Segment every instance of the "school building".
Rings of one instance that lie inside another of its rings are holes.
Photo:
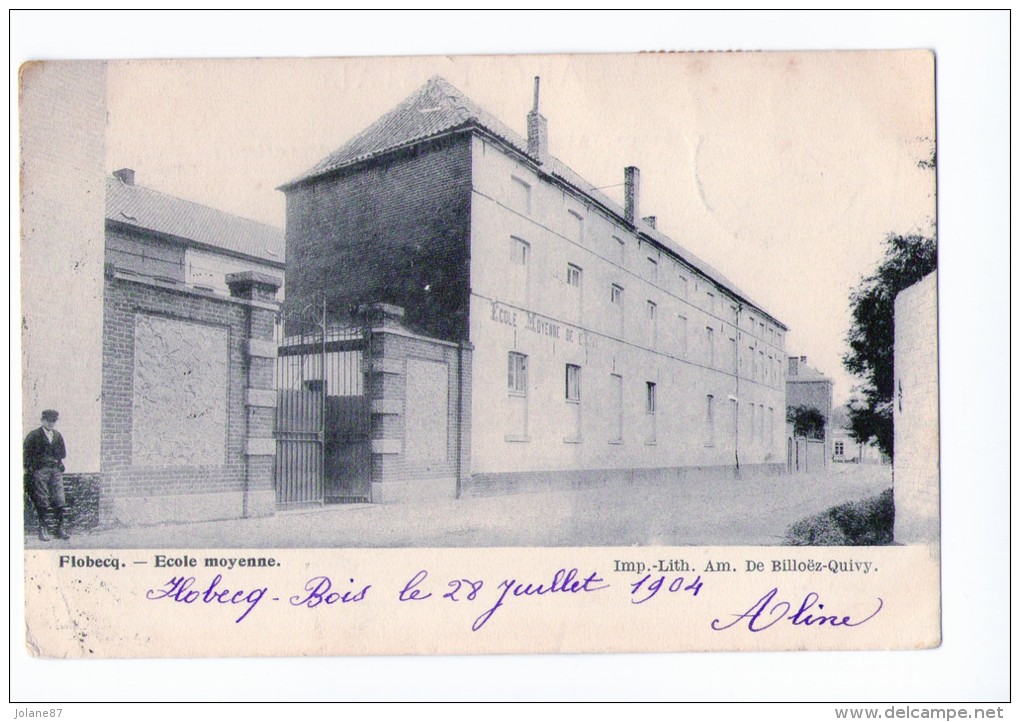
[[[621,169],[626,198],[622,207],[548,153],[548,121],[540,114],[538,78],[525,137],[518,134],[440,77],[434,78],[304,174],[280,187],[287,197],[285,311],[321,306],[325,324],[342,327],[361,312],[369,334],[364,385],[372,395],[367,428],[372,440],[372,501],[494,493],[563,484],[574,486],[663,477],[782,473],[786,468],[786,327],[719,271],[656,229],[656,217],[641,214],[641,174],[635,166]]]

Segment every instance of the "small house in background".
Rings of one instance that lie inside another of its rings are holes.
[[[890,463],[888,457],[883,454],[874,442],[860,443],[852,436],[850,431],[849,408],[844,405],[833,409],[830,421],[830,435],[832,439],[832,461],[836,463],[885,464]]]
[[[827,466],[832,456],[833,443],[831,418],[832,410],[833,380],[814,368],[807,365],[807,356],[789,356],[788,360],[786,382],[786,403],[788,409],[801,407],[818,411],[824,419],[824,432],[821,440],[802,438],[796,438],[791,425],[788,425],[788,465],[791,471],[815,470]]]
[[[200,290],[228,294],[226,274],[255,271],[280,277],[284,275],[285,240],[283,230],[135,184],[135,171],[124,167],[106,178],[105,261],[120,271],[190,285]]]

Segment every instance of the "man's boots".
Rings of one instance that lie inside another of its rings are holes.
[[[47,528],[47,522],[46,513],[43,511],[37,511],[37,515],[39,523],[38,535],[40,540],[44,542],[49,542],[51,538]]]
[[[57,520],[56,536],[63,540],[69,540],[71,535],[65,530],[64,523],[65,514],[63,508],[60,508],[55,511]]]

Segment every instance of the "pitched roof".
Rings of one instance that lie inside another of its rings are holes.
[[[825,381],[833,384],[833,380],[816,369],[805,364],[798,364],[796,375],[787,375],[787,381],[792,383],[801,382],[812,382]]]
[[[282,264],[285,260],[285,232],[277,228],[140,186],[126,184],[112,175],[106,178],[106,219],[143,231],[155,232],[192,244],[223,250],[233,254],[246,256],[269,262]]]
[[[434,76],[395,107],[303,174],[279,187],[285,190],[337,170],[443,134],[473,127],[486,131],[520,153],[539,163],[538,159],[529,154],[527,140],[480,106],[440,76]],[[753,301],[721,272],[642,220],[637,223],[638,231],[675,254],[685,262],[747,303],[770,316],[761,306]],[[542,163],[542,170],[575,189],[625,222],[625,209],[555,157],[547,156]],[[772,316],[782,327],[787,327]]]

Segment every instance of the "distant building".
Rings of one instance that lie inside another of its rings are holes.
[[[833,409],[830,421],[830,430],[832,441],[832,461],[839,463],[884,464],[890,463],[887,457],[883,454],[874,442],[862,443],[857,442],[851,434],[849,424],[849,414],[847,406],[840,406]]]
[[[285,265],[285,242],[282,230],[135,184],[135,171],[124,167],[106,178],[105,261],[120,271],[161,279],[219,293],[228,293],[225,276],[231,273],[254,271],[282,277]]]
[[[806,451],[809,455],[808,466],[821,466],[827,466],[833,454],[833,443],[831,423],[832,409],[833,381],[816,369],[808,365],[806,356],[789,356],[788,360],[786,382],[786,408],[802,406],[817,410],[825,419],[825,429],[822,447],[816,451],[814,445],[808,443]]]
[[[658,230],[654,216],[642,215],[639,170],[623,169],[624,205],[618,204],[549,153],[547,121],[538,111],[538,83],[524,138],[445,81],[436,76],[305,174],[280,187],[287,197],[287,305],[296,309],[326,294],[331,323],[348,310],[382,302],[401,309],[406,332],[459,345],[470,358],[470,373],[455,373],[442,399],[457,399],[455,423],[443,428],[444,415],[420,412],[410,405],[425,383],[411,376],[417,366],[399,364],[391,372],[406,374],[406,396],[378,408],[371,428],[394,434],[374,445],[386,455],[373,469],[400,468],[404,477],[425,478],[445,493],[511,489],[521,482],[600,483],[673,468],[678,479],[687,474],[773,473],[784,470],[785,326],[719,271]],[[426,470],[405,466],[420,439],[440,439]],[[429,373],[447,379],[446,372],[429,366]]]

